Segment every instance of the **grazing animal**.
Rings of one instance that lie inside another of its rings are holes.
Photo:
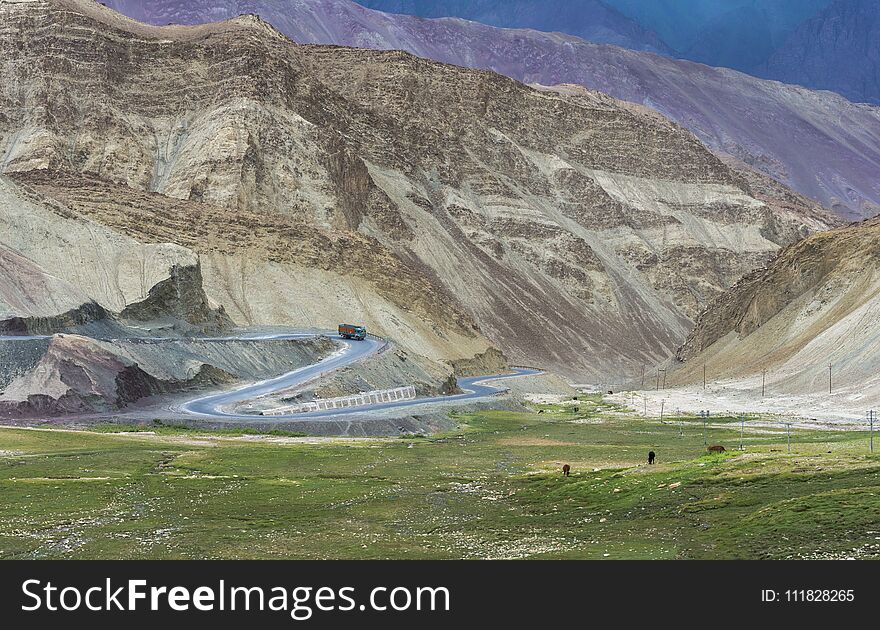
[[[654,452],[654,451],[650,451],[648,455],[648,464],[653,466],[656,456]]]
[[[726,450],[723,446],[719,445],[711,445],[713,446],[709,446],[707,450],[711,453],[721,453],[726,451]]]
[[[566,465],[563,465],[562,469],[564,476],[569,477],[571,468],[569,464],[564,464]]]

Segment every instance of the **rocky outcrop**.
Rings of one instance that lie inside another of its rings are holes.
[[[153,286],[144,300],[129,305],[119,314],[122,320],[150,323],[154,326],[164,326],[170,322],[173,327],[181,325],[205,333],[216,333],[232,327],[232,323],[222,306],[215,308],[211,306],[204,291],[201,265],[183,267],[175,265],[170,271],[170,277]]]
[[[0,397],[0,417],[31,417],[39,415],[51,416],[118,409],[137,399],[163,392],[168,389],[157,379],[147,374],[136,365],[102,349],[95,342],[83,337],[62,335],[52,339],[44,355],[35,367],[11,382]]]
[[[100,323],[109,331],[119,320],[136,322],[142,327],[172,329],[181,334],[215,332],[229,327],[232,322],[221,308],[211,306],[203,289],[201,268],[195,256],[189,251],[164,244],[144,246],[93,223],[73,216],[70,211],[39,195],[31,188],[24,189],[5,179],[0,185],[0,221],[8,228],[0,236],[0,335],[40,335],[79,329]],[[145,283],[153,278],[159,279],[140,300],[132,285]],[[112,313],[113,306],[121,312]]]
[[[533,89],[500,75],[434,63],[405,53],[296,45],[255,17],[196,27],[148,27],[85,0],[38,0],[27,5],[1,4],[0,46],[7,55],[0,83],[0,154],[18,184],[72,216],[147,246],[171,243],[200,259],[207,296],[237,323],[334,325],[354,317],[413,351],[434,359],[462,359],[498,347],[511,361],[554,368],[575,377],[612,372],[669,356],[684,338],[699,307],[802,233],[825,228],[833,221],[809,204],[765,202],[755,196],[745,178],[705,148],[693,135],[658,115],[593,93]]]
[[[197,256],[188,249],[167,243],[145,244],[76,214],[68,208],[6,177],[0,176],[0,267],[5,281],[0,284],[0,318],[48,318],[72,311],[92,302],[109,312],[120,312],[130,304],[144,299],[152,286],[169,277],[170,269],[176,265],[189,266],[198,264]]]
[[[486,375],[494,375],[503,373],[509,370],[510,366],[505,356],[499,350],[492,348],[471,358],[458,360],[450,362],[456,377],[468,377]]]
[[[15,316],[0,320],[0,335],[20,336],[25,335],[42,335],[51,334],[61,331],[68,330],[95,322],[106,320],[112,316],[99,305],[93,302],[89,302],[79,307],[56,315],[23,317]]]

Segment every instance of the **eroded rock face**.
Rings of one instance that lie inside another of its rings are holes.
[[[165,244],[144,245],[82,218],[74,217],[70,211],[36,194],[33,189],[24,190],[5,179],[0,185],[0,224],[7,228],[0,238],[0,335],[42,335],[81,329],[97,323],[110,331],[120,319],[153,328],[173,329],[177,334],[210,333],[231,327],[232,322],[222,309],[210,304],[204,291],[201,267],[195,255],[182,247]],[[136,289],[153,279],[157,281],[143,295]],[[4,245],[4,241],[20,250]]]
[[[687,128],[714,150],[729,154],[850,219],[860,220],[880,212],[880,193],[875,185],[880,163],[880,108],[857,104],[837,95],[764,80],[730,70],[593,43],[572,36],[521,29],[502,29],[459,19],[423,19],[410,16],[368,10],[348,0],[222,0],[108,0],[108,5],[138,19],[155,24],[200,24],[248,13],[258,14],[296,42],[405,50],[422,57],[463,66],[493,70],[530,84],[577,84],[652,108]],[[811,87],[839,88],[857,102],[859,87],[876,89],[877,3],[872,0],[842,0],[829,8],[830,16],[805,24],[802,33],[779,52],[777,65],[766,76]],[[540,29],[567,32],[576,25],[570,19],[564,29]],[[478,15],[480,8],[468,1],[468,10]],[[861,63],[845,63],[854,56],[866,59]],[[546,9],[547,20],[560,14]],[[464,15],[458,5],[449,14]]]
[[[367,323],[431,358],[457,359],[485,351],[487,337],[514,363],[538,364],[581,378],[619,372],[669,356],[684,338],[699,307],[801,234],[826,227],[834,221],[795,195],[783,199],[771,188],[754,193],[749,179],[717,158],[688,132],[656,115],[584,90],[536,90],[499,75],[434,63],[403,53],[294,45],[265,23],[251,16],[209,26],[156,28],[137,24],[97,5],[76,0],[39,0],[26,6],[3,4],[0,44],[10,61],[2,67],[0,150],[6,170],[16,181],[78,216],[148,244],[174,243],[200,255],[208,295],[238,323],[334,325],[342,312],[362,313]]]
[[[135,364],[108,352],[90,339],[71,335],[60,335],[52,339],[45,353],[34,367],[11,382],[0,396],[0,417],[22,417],[82,413],[118,409],[135,400],[168,390],[159,380],[146,373]]]
[[[169,277],[170,269],[176,265],[197,265],[198,258],[192,251],[167,242],[145,244],[77,215],[69,209],[4,176],[0,176],[0,265],[4,273],[4,281],[0,286],[0,318],[47,319],[74,310],[92,301],[108,312],[120,312],[129,304],[144,299],[152,286]]]

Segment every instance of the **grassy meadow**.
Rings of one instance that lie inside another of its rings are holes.
[[[790,454],[784,429],[747,425],[741,452],[739,424],[714,418],[705,442],[726,446],[727,453],[707,455],[699,421],[677,425],[642,418],[595,397],[582,397],[575,413],[572,405],[544,405],[527,413],[492,411],[458,415],[459,429],[446,435],[374,439],[319,439],[286,434],[259,436],[233,431],[217,433],[162,427],[148,434],[112,424],[88,431],[3,428],[0,432],[0,558],[847,558],[880,558],[880,456],[868,453],[868,434],[792,430]],[[648,450],[658,453],[655,466],[646,465]],[[560,474],[563,462],[573,466],[570,478]]]

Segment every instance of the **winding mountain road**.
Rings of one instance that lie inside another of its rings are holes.
[[[207,419],[269,422],[329,418],[408,407],[433,405],[485,398],[498,394],[505,389],[488,384],[499,380],[542,373],[537,370],[525,368],[514,368],[511,373],[489,376],[459,378],[457,382],[462,394],[421,398],[340,409],[268,417],[251,414],[234,413],[226,410],[234,405],[266,395],[286,390],[376,354],[388,344],[385,340],[370,337],[363,341],[340,340],[335,331],[294,331],[282,333],[247,333],[235,336],[203,338],[209,341],[256,341],[302,339],[322,334],[335,339],[340,346],[335,352],[316,363],[302,367],[277,377],[241,386],[234,389],[204,394],[172,407],[174,411],[191,416]],[[0,341],[18,341],[50,338],[42,335],[24,336],[0,336]],[[176,338],[152,337],[137,337],[137,341],[168,341]],[[107,339],[104,341],[123,341]]]
[[[388,343],[380,339],[368,338],[363,341],[352,341],[335,338],[341,344],[339,350],[320,361],[274,378],[242,386],[232,390],[203,395],[178,406],[174,409],[188,415],[209,419],[236,420],[258,420],[262,422],[270,422],[335,417],[407,407],[437,404],[484,398],[500,393],[505,390],[486,384],[493,381],[521,376],[540,374],[538,370],[516,367],[511,374],[463,378],[458,379],[458,386],[464,392],[456,395],[421,398],[332,410],[310,412],[268,417],[229,412],[224,410],[235,404],[294,387],[338,369],[362,360],[379,352]],[[245,337],[252,340],[271,339],[293,339],[314,336],[315,333],[294,333],[266,336]],[[333,331],[324,333],[328,336],[336,336]]]
[[[180,405],[177,410],[187,414],[205,418],[248,419],[262,418],[261,416],[226,413],[223,409],[232,405],[275,392],[285,390],[375,354],[387,343],[370,337],[361,342],[337,339],[341,348],[317,363],[302,367],[274,378],[242,386],[235,389],[201,396]],[[312,337],[316,333],[294,333],[266,336],[256,336],[244,337],[249,340],[278,339],[294,339]],[[301,417],[305,414],[298,414],[294,417]],[[324,333],[330,336],[335,333]]]

